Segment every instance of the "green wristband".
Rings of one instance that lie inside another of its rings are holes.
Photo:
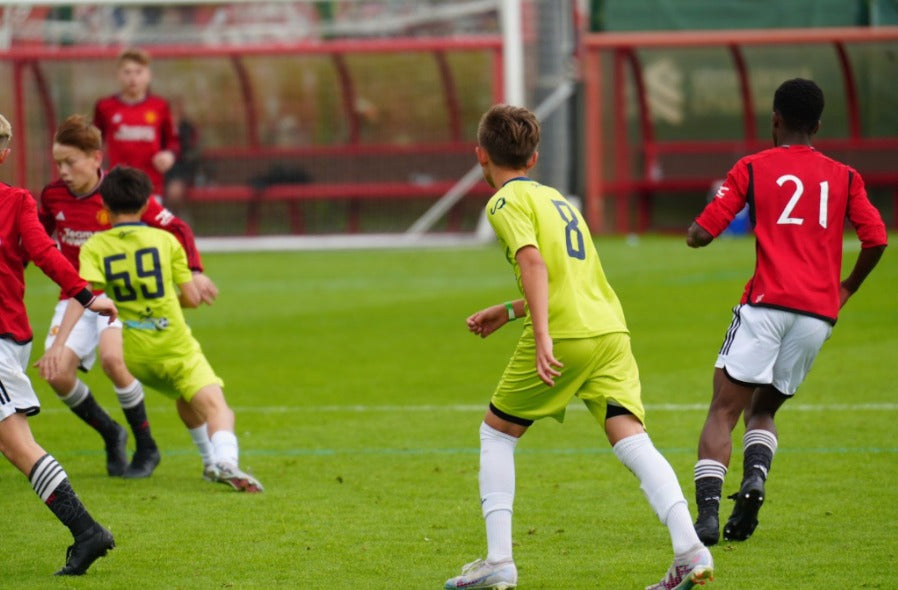
[[[505,302],[504,305],[507,311],[508,317],[508,321],[512,321],[518,318],[515,313],[514,306],[512,302]]]

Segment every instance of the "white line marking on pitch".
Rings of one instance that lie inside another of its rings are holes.
[[[232,406],[233,410],[239,414],[331,413],[423,413],[454,412],[482,412],[487,408],[485,404],[415,405],[363,405],[359,404],[337,405],[255,406]],[[898,411],[898,403],[859,403],[857,404],[806,404],[784,405],[784,411],[812,412],[835,411]],[[657,412],[707,411],[708,405],[700,402],[692,404],[646,404],[646,412]],[[41,412],[51,414],[69,412],[67,408],[43,405]],[[147,409],[153,413],[170,412],[169,407],[156,406]],[[581,404],[573,403],[568,407],[568,411],[585,411],[586,407]]]

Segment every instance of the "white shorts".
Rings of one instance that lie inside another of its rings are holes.
[[[30,342],[26,344],[21,345],[5,339],[0,339],[0,421],[16,413],[23,413],[30,416],[36,414],[40,411],[40,403],[29,379],[25,372],[28,364],[32,346]]]
[[[123,329],[121,323],[117,318],[111,325],[108,321],[108,317],[102,316],[90,310],[86,310],[73,329],[66,342],[66,346],[76,354],[80,361],[80,366],[86,371],[91,369],[96,360],[96,350],[98,346],[100,334],[105,330],[111,328]],[[45,340],[45,350],[49,348],[54,342],[65,313],[69,300],[60,300],[56,305],[49,332]],[[104,293],[97,297],[107,297]]]
[[[821,319],[783,310],[740,304],[733,309],[734,317],[723,343],[715,367],[724,369],[731,378],[748,384],[771,385],[784,395],[793,395],[808,373],[823,344],[831,335],[832,325]]]

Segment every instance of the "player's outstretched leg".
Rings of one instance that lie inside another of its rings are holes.
[[[201,388],[188,402],[198,416],[204,420],[207,425],[212,446],[214,469],[208,469],[210,476],[215,477],[215,481],[226,484],[238,491],[252,493],[262,492],[264,488],[258,480],[240,469],[238,460],[239,452],[238,440],[234,432],[234,414],[225,401],[222,389],[218,384],[211,384]]]
[[[75,493],[62,466],[35,442],[24,414],[14,414],[0,419],[0,448],[5,456],[28,478],[34,491],[62,524],[69,529],[74,539],[74,544],[68,548],[66,564],[56,575],[80,575],[86,572],[93,562],[114,547],[114,540],[111,534],[94,520]]]
[[[517,570],[513,560],[508,560],[498,563],[490,563],[482,559],[464,565],[461,574],[446,581],[444,586],[445,590],[466,589],[488,589],[505,590],[515,588],[517,584]]]

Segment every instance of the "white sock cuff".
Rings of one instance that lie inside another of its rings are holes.
[[[135,379],[131,384],[123,388],[120,388],[114,385],[114,390],[118,398],[120,404],[123,409],[130,409],[140,404],[144,399],[144,393],[142,385],[140,381]]]
[[[644,432],[639,434],[630,436],[620,440],[614,445],[612,450],[620,461],[629,467],[629,460],[632,455],[645,445],[653,446],[649,434]]]
[[[74,408],[81,404],[87,397],[90,393],[90,390],[84,382],[76,378],[75,384],[71,391],[59,398],[70,408]]]
[[[727,467],[720,462],[710,459],[701,459],[696,462],[694,469],[694,479],[697,480],[709,477],[714,477],[723,481],[727,472]]]
[[[513,511],[514,494],[498,492],[486,494],[481,498],[481,504],[484,517],[495,511],[504,510],[511,512]]]
[[[480,428],[480,437],[481,441],[486,439],[498,441],[509,442],[515,447],[519,439],[511,435],[503,433],[493,428],[484,422],[482,422]]]
[[[219,430],[213,434],[210,438],[213,448],[214,459],[215,463],[223,463],[238,467],[238,442],[236,436],[233,432],[223,430]]]
[[[752,430],[746,431],[743,437],[743,449],[755,444],[760,444],[766,446],[774,453],[776,452],[778,444],[776,436],[770,431],[759,429],[754,429]]]
[[[205,422],[199,426],[194,428],[188,428],[188,431],[193,441],[198,444],[206,442],[210,442],[208,432],[207,424]]]
[[[33,468],[29,478],[34,490],[44,503],[62,482],[67,479],[67,474],[59,463],[51,455],[47,454],[40,458]]]

